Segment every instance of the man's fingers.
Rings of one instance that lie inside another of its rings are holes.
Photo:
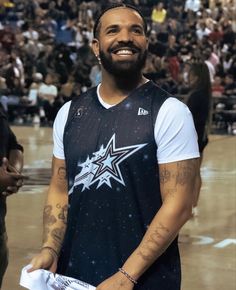
[[[21,179],[21,180],[25,179],[29,179],[27,178],[29,177],[22,174],[13,173],[9,173],[12,177],[18,180]]]
[[[3,157],[2,161],[2,165],[6,170],[9,164],[8,159],[5,157]]]
[[[2,193],[2,195],[7,196],[8,196],[17,192],[18,191],[18,187],[16,186],[8,186],[6,190]]]
[[[9,169],[7,170],[13,173],[20,174],[20,172],[18,172],[18,170],[13,166],[9,164],[8,164],[7,168]]]
[[[50,272],[56,273],[57,267],[57,261],[54,261],[52,265],[49,269]]]
[[[16,185],[18,188],[22,187],[24,183],[22,179],[18,179],[20,180],[17,180]]]
[[[41,269],[45,269],[47,270],[54,266],[53,264],[54,264],[53,258],[50,254],[40,253],[32,259],[30,263],[31,267],[26,271],[29,272],[29,273],[36,270]]]
[[[40,256],[39,259],[37,255],[35,258],[34,257],[30,263],[30,267],[31,266],[28,270],[27,268],[27,272],[29,272],[29,273],[41,268],[43,268],[43,264],[41,258],[40,260]]]
[[[14,178],[21,179],[29,179],[29,177],[22,174],[13,166],[9,164],[8,163],[7,168],[8,170]]]
[[[31,267],[27,269],[28,274],[29,273],[34,271],[40,269],[40,266],[37,266],[37,264],[33,264],[32,261],[30,265]]]
[[[9,196],[10,195],[18,192],[19,188],[23,186],[23,184],[24,184],[22,179],[17,180],[15,181],[15,185],[13,186],[9,186],[4,190],[6,191],[2,192],[2,195],[7,196]]]

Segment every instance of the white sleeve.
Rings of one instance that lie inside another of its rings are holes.
[[[58,112],[53,125],[53,154],[56,158],[61,159],[65,159],[63,142],[63,138],[65,125],[68,117],[69,110],[71,103],[71,101],[69,101],[64,104]]]
[[[185,104],[180,101],[176,99],[171,97],[166,100],[161,107],[158,113],[157,118],[155,124],[154,133],[155,139],[157,146],[157,159],[159,164],[174,162],[199,157],[199,150],[197,140],[197,134],[195,129],[193,120],[192,115],[188,108]]]
[[[58,90],[56,86],[53,86],[52,91],[52,95],[56,97],[58,94]]]

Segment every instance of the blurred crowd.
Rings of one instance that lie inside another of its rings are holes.
[[[92,30],[94,21],[100,10],[109,2],[122,2],[109,0],[95,1],[65,0],[14,0],[6,1],[0,0],[0,100],[4,110],[8,113],[10,121],[18,123],[39,123],[52,124],[57,112],[64,103],[84,91],[100,82],[100,67],[90,47],[93,36]],[[128,0],[123,2],[139,7],[148,23],[149,51],[144,72],[145,76],[158,84],[164,89],[180,98],[184,98],[189,92],[188,75],[190,64],[199,61],[204,61],[209,68],[212,86],[212,97],[220,99],[217,103],[231,110],[235,110],[236,82],[236,5],[234,0],[219,0],[213,1],[201,0],[174,0],[170,1],[146,0]],[[234,102],[227,102],[228,98],[233,98]]]

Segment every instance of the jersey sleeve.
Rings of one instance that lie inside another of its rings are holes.
[[[61,159],[65,159],[64,151],[63,140],[64,131],[68,115],[71,102],[70,100],[69,102],[65,103],[58,112],[53,125],[53,154],[56,158]]]
[[[190,111],[186,105],[180,101],[176,99],[171,97],[166,100],[161,107],[158,113],[155,124],[154,133],[155,139],[157,146],[157,159],[159,164],[174,162],[199,157],[199,150],[197,140],[197,134],[195,129],[193,120],[192,115]]]

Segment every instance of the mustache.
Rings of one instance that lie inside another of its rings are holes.
[[[115,46],[108,49],[108,52],[111,53],[117,51],[121,49],[129,49],[133,51],[134,52],[140,52],[141,50],[140,48],[135,45],[131,42],[121,42]]]

